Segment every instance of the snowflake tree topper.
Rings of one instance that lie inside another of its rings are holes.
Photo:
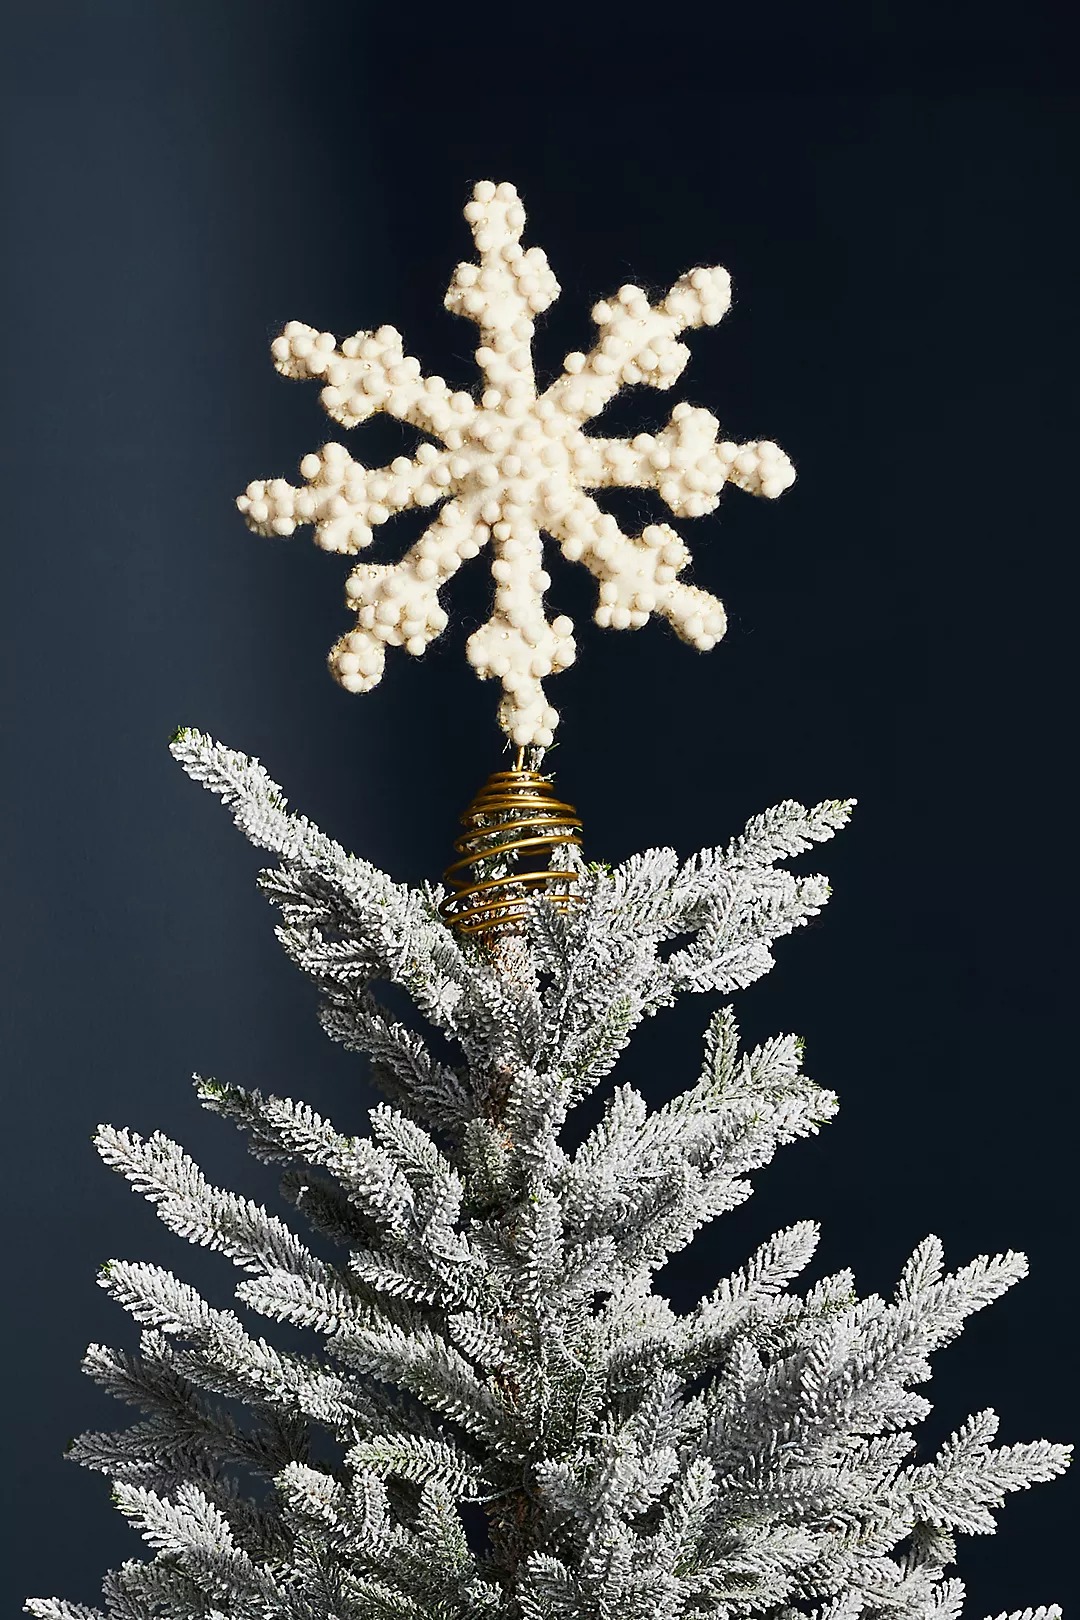
[[[428,529],[396,564],[357,564],[346,582],[346,598],[358,621],[328,655],[332,674],[348,691],[367,691],[380,680],[388,644],[419,656],[448,623],[438,591],[465,561],[490,546],[495,587],[492,616],[467,640],[467,657],[479,675],[501,680],[500,725],[518,747],[550,745],[559,718],[543,692],[542,679],[571,665],[575,656],[572,620],[561,614],[548,621],[542,599],[551,582],[543,566],[542,534],[552,537],[569,560],[583,563],[599,581],[597,624],[638,629],[656,612],[686,641],[708,651],[727,626],[721,601],[678,577],[691,558],[682,538],[665,522],[629,537],[588,492],[608,487],[655,488],[675,516],[696,517],[714,510],[725,481],[769,498],[779,495],[796,477],[788,457],[770,440],[740,445],[720,438],[720,425],[710,412],[680,402],[662,431],[626,439],[602,439],[583,431],[625,385],[671,388],[690,356],[678,336],[688,328],[716,324],[730,307],[731,279],[722,267],[690,270],[654,305],[637,286],[627,285],[591,310],[599,335],[590,354],[568,353],[561,376],[539,393],[530,353],[535,319],[560,293],[542,248],[521,246],[525,214],[513,185],[481,181],[465,209],[480,262],[458,264],[445,300],[447,308],[476,322],[482,339],[474,355],[484,378],[479,400],[422,371],[393,326],[359,332],[337,345],[334,335],[291,321],[272,345],[273,362],[284,377],[321,379],[321,401],[331,418],[350,428],[383,410],[426,435],[415,454],[369,470],[333,441],[302,459],[300,488],[280,478],[252,482],[237,503],[252,529],[283,537],[309,522],[322,549],[351,554],[367,549],[377,527],[408,507],[438,508]]]

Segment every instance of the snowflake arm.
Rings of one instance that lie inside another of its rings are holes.
[[[320,399],[329,416],[347,427],[355,427],[381,410],[454,446],[461,443],[461,434],[475,415],[475,404],[467,392],[453,392],[440,376],[424,377],[418,360],[404,353],[402,335],[387,324],[372,332],[361,331],[344,340],[339,349],[332,334],[291,321],[270,347],[276,370],[286,378],[325,380]]]
[[[496,583],[494,608],[490,619],[469,637],[466,657],[482,679],[491,676],[500,679],[504,693],[498,716],[501,726],[518,746],[550,744],[559,717],[546,699],[541,679],[570,666],[576,657],[572,620],[563,614],[548,622],[541,601],[551,579],[544,569],[542,532],[523,510],[504,508],[503,517],[494,527],[500,554],[491,567]]]
[[[398,456],[389,466],[370,469],[353,460],[342,445],[332,442],[303,458],[299,468],[307,483],[300,489],[281,479],[253,482],[238,502],[250,526],[259,534],[285,536],[292,534],[298,523],[313,523],[315,543],[324,550],[353,554],[371,544],[374,528],[405,509],[430,506],[446,495],[452,478],[449,469],[450,452],[424,442],[412,458]]]
[[[625,535],[612,515],[602,510],[591,497],[579,493],[562,511],[549,513],[548,526],[568,560],[582,562],[600,583],[596,622],[603,627],[640,629],[654,611],[669,621],[681,638],[703,651],[710,650],[723,635],[727,624],[722,603],[708,592],[677,580],[677,576],[690,560],[690,552],[675,531],[667,524],[651,524],[637,538]]]
[[[794,482],[794,468],[779,447],[769,440],[741,444],[719,439],[720,424],[710,412],[682,403],[674,408],[668,425],[656,435],[641,433],[632,440],[609,440],[582,435],[574,450],[574,472],[582,488],[593,489],[609,486],[656,489],[675,516],[699,517],[716,509],[724,483],[731,482],[747,492],[775,498]]]
[[[396,565],[362,564],[354,568],[346,583],[346,600],[357,613],[357,628],[343,635],[328,655],[331,671],[347,691],[364,691],[377,684],[382,675],[387,645],[402,646],[413,656],[422,655],[428,644],[444,630],[449,618],[437,599],[439,588],[457,571],[462,562],[478,554],[482,543],[474,520],[460,503],[453,499],[442,506],[436,519]]]
[[[664,390],[673,386],[689,361],[690,350],[676,339],[685,329],[718,323],[730,306],[731,288],[729,273],[721,267],[698,268],[683,275],[658,304],[651,306],[643,290],[631,284],[624,285],[613,300],[602,300],[593,307],[592,318],[602,333],[588,355],[576,351],[565,356],[563,373],[551,386],[545,396],[557,410],[579,425],[599,414],[624,386],[645,385]]]
[[[655,612],[698,649],[709,650],[724,633],[726,620],[719,599],[676,578],[691,560],[685,542],[666,524],[650,524],[639,537],[627,537],[587,492],[611,487],[654,488],[676,516],[697,517],[715,509],[726,481],[771,499],[795,479],[788,457],[769,440],[740,445],[720,437],[720,425],[710,412],[680,403],[664,429],[628,440],[588,437],[583,428],[627,385],[671,389],[689,359],[682,332],[719,321],[730,305],[730,278],[723,268],[696,269],[681,277],[656,304],[629,284],[592,310],[600,334],[590,354],[569,353],[562,374],[538,396],[531,351],[535,320],[560,292],[542,249],[520,244],[526,215],[512,185],[479,182],[466,209],[478,260],[458,264],[445,299],[447,309],[477,323],[481,339],[475,357],[484,381],[479,400],[423,373],[392,326],[358,333],[338,345],[333,335],[291,321],[271,347],[276,368],[287,377],[320,380],[322,405],[333,419],[350,428],[382,410],[428,435],[412,457],[399,456],[387,467],[367,469],[335,442],[302,459],[302,487],[279,478],[252,482],[237,503],[252,529],[283,537],[310,523],[320,548],[350,555],[367,549],[378,526],[405,509],[440,506],[427,531],[396,564],[359,564],[348,578],[345,599],[359,621],[329,653],[331,673],[349,691],[369,690],[381,677],[388,644],[419,656],[448,623],[437,593],[461,564],[488,546],[495,589],[492,614],[466,644],[476,673],[502,683],[499,723],[518,746],[549,746],[558,720],[541,682],[576,659],[570,618],[545,614],[544,595],[551,582],[543,564],[543,535],[556,538],[567,558],[584,563],[599,581],[598,624],[637,629]]]
[[[481,263],[459,263],[444,301],[447,310],[475,321],[480,328],[482,341],[474,356],[489,388],[495,391],[492,407],[502,404],[505,416],[524,415],[527,401],[536,395],[530,343],[534,335],[534,316],[549,308],[561,291],[541,247],[522,248],[520,240],[526,216],[513,186],[481,181],[464,210]]]

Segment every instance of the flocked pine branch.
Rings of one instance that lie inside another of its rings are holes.
[[[815,915],[829,894],[822,878],[790,875],[779,863],[834,835],[851,806],[782,804],[730,844],[682,863],[667,849],[580,873],[581,906],[565,916],[537,898],[520,937],[487,946],[454,938],[438,917],[439,892],[399,886],[297,817],[258,762],[187,731],[172,746],[188,773],[223,797],[246,836],[275,859],[259,881],[279,912],[282,945],[318,986],[327,1032],[369,1057],[385,1095],[363,1136],[344,1135],[305,1104],[201,1079],[203,1103],[238,1124],[258,1158],[281,1165],[285,1198],[313,1232],[209,1183],[176,1143],[102,1126],[98,1149],[176,1232],[230,1260],[240,1271],[236,1312],[216,1308],[156,1265],[114,1260],[100,1280],[142,1327],[137,1354],[90,1346],[85,1370],[139,1413],[126,1431],[80,1436],[73,1457],[111,1478],[116,1502],[152,1550],[106,1576],[103,1611],[48,1598],[27,1605],[42,1620],[285,1620],[650,1620],[708,1615],[793,1620],[949,1620],[962,1609],[956,1538],[991,1531],[1004,1496],[1063,1470],[1069,1448],[1044,1442],[994,1447],[994,1413],[969,1416],[931,1460],[912,1460],[932,1355],[1025,1273],[1022,1255],[983,1256],[949,1273],[936,1238],[917,1247],[891,1298],[859,1298],[846,1271],[797,1289],[818,1237],[809,1221],[776,1234],[691,1311],[679,1315],[658,1289],[658,1272],[703,1226],[749,1195],[751,1172],[832,1117],[836,1098],[803,1075],[801,1042],[781,1036],[745,1052],[726,1003],[710,1018],[699,1078],[657,1109],[627,1083],[610,1089],[599,1121],[574,1150],[560,1134],[570,1111],[609,1075],[637,1023],[685,991],[734,992],[769,969],[774,942]],[[439,1054],[379,1004],[379,983],[400,985],[443,1039]],[[282,1320],[307,1332],[305,1352],[277,1350],[259,1326]],[[1006,1620],[1057,1620],[1045,1607]]]

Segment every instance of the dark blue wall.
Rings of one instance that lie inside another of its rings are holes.
[[[303,1096],[353,1126],[371,1100],[360,1067],[318,1032],[311,993],[279,954],[253,881],[258,859],[166,754],[171,728],[192,723],[263,759],[295,804],[349,845],[409,880],[442,870],[458,810],[499,757],[493,693],[465,671],[461,626],[483,610],[483,569],[458,582],[459,624],[422,664],[397,656],[375,695],[348,698],[324,674],[324,651],[343,626],[340,559],[248,534],[231,503],[250,477],[283,473],[331,434],[313,388],[287,385],[270,369],[267,340],[293,316],[343,333],[392,321],[429,368],[471,387],[472,332],[441,310],[448,273],[470,245],[460,209],[475,178],[513,179],[565,290],[539,341],[546,365],[587,340],[589,304],[627,279],[663,287],[693,263],[728,264],[738,302],[718,331],[697,335],[683,392],[721,415],[735,437],[775,436],[798,462],[800,483],[776,505],[729,494],[718,516],[685,525],[700,582],[726,598],[731,634],[705,659],[654,626],[634,638],[592,630],[582,572],[555,560],[553,596],[583,625],[581,664],[551,686],[564,717],[558,783],[583,811],[595,857],[668,841],[687,854],[781,797],[859,795],[857,821],[822,857],[836,895],[822,923],[781,945],[777,971],[738,1001],[751,1039],[783,1027],[807,1035],[810,1072],[841,1094],[841,1117],[815,1142],[785,1148],[748,1205],[712,1229],[672,1268],[671,1289],[685,1302],[780,1224],[815,1215],[825,1227],[817,1272],[853,1263],[862,1291],[888,1289],[915,1242],[936,1230],[955,1263],[1012,1245],[1029,1251],[1033,1276],[938,1359],[930,1439],[993,1403],[1006,1440],[1080,1435],[1073,1374],[1075,1061],[1066,1007],[1075,806],[1065,693],[1076,623],[1066,578],[1074,543],[1076,101],[1064,42],[1041,16],[986,12],[902,33],[881,6],[865,8],[861,37],[683,9],[658,54],[643,24],[581,19],[580,38],[524,38],[510,10],[478,26],[472,50],[418,48],[424,17],[403,11],[397,28],[354,4],[28,2],[8,11],[3,72],[4,623],[9,1037],[4,1124],[5,1374],[7,1613],[30,1591],[94,1601],[101,1571],[138,1551],[101,1481],[62,1461],[70,1435],[127,1419],[76,1370],[88,1340],[131,1344],[134,1329],[95,1286],[95,1268],[110,1255],[167,1262],[227,1304],[231,1270],[173,1239],[97,1161],[88,1139],[100,1119],[179,1136],[213,1176],[268,1197],[273,1182],[190,1094],[192,1069]],[[973,1616],[1070,1596],[1075,1487],[1066,1481],[1011,1502],[1000,1537],[965,1544]],[[660,1097],[690,1080],[707,1008],[698,1003],[644,1029],[624,1070]],[[657,421],[670,404],[652,395],[619,409],[620,426]],[[362,460],[386,455],[394,436],[376,422],[351,441]]]

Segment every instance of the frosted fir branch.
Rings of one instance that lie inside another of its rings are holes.
[[[487,1212],[508,1205],[521,1190],[517,1144],[501,1120],[478,1119],[470,1122],[465,1131],[460,1151],[460,1161],[469,1182],[472,1207],[479,1212]]]
[[[539,1045],[523,1056],[533,1067],[564,1071],[572,1081],[576,1096],[583,1096],[610,1066],[601,1050],[599,1063],[589,1063],[599,1026],[608,1024],[612,1004],[622,1003],[624,1028],[612,1029],[616,1056],[629,1034],[660,994],[656,987],[657,941],[627,917],[617,917],[612,904],[613,884],[603,873],[596,873],[580,887],[580,903],[564,916],[538,897],[530,903],[526,919],[526,938],[547,978]]]
[[[67,1452],[68,1458],[101,1473],[153,1485],[155,1480],[142,1477],[149,1471],[164,1474],[204,1467],[209,1477],[220,1463],[242,1463],[270,1479],[288,1459],[269,1452],[267,1448],[241,1434],[234,1423],[222,1414],[211,1416],[195,1412],[170,1418],[159,1416],[117,1433],[87,1432],[77,1437]]]
[[[827,881],[817,874],[798,879],[784,873],[773,872],[755,881],[745,874],[725,873],[701,905],[696,937],[691,945],[674,953],[664,965],[663,993],[718,991],[725,994],[746,987],[769,971],[775,962],[769,947],[777,939],[804,925],[823,908],[830,893]]]
[[[955,1537],[943,1528],[917,1520],[912,1528],[907,1551],[900,1561],[904,1570],[929,1569],[938,1579],[946,1568],[957,1563],[957,1545]]]
[[[171,1501],[182,1488],[197,1487],[224,1516],[238,1547],[251,1558],[276,1558],[287,1551],[280,1516],[272,1502],[269,1510],[239,1496],[236,1480],[225,1468],[235,1464],[259,1478],[270,1479],[290,1461],[288,1454],[269,1455],[265,1449],[246,1444],[244,1437],[203,1426],[199,1431],[188,1425],[170,1425],[159,1418],[112,1435],[86,1434],[69,1449],[68,1458],[110,1477],[114,1485],[121,1483],[152,1492],[155,1496]]]
[[[808,809],[794,801],[786,801],[749,821],[741,834],[726,845],[701,851],[680,864],[674,850],[652,849],[621,863],[602,884],[610,890],[610,910],[663,941],[700,926],[704,914],[715,906],[729,879],[760,874],[830,838],[849,821],[856,799],[825,801]]]
[[[316,872],[320,871],[354,875],[357,889],[370,904],[386,903],[405,894],[377,869],[349,853],[306,818],[289,812],[286,796],[258,760],[224,746],[194,728],[180,728],[170,741],[170,752],[192,779],[220,797],[241,831],[255,845]]]
[[[185,1614],[217,1620],[222,1611],[213,1603],[189,1569],[179,1567],[174,1560],[159,1555],[149,1562],[130,1560],[104,1576],[103,1587],[111,1620],[155,1620],[156,1615],[165,1614],[172,1620],[179,1620]]]
[[[438,1307],[444,1310],[475,1304],[477,1300],[477,1279],[473,1276],[461,1275],[458,1268],[437,1269],[399,1254],[391,1259],[357,1247],[349,1257],[349,1273],[366,1289],[375,1295]]]
[[[497,1488],[490,1479],[485,1479],[482,1464],[447,1439],[418,1436],[386,1435],[360,1442],[349,1451],[348,1460],[350,1467],[421,1484],[435,1483],[447,1492],[452,1500],[475,1500],[492,1495]]]
[[[628,1287],[610,1297],[596,1317],[596,1361],[607,1408],[614,1418],[624,1419],[653,1380],[657,1369],[666,1369],[675,1359],[670,1341],[677,1330],[678,1318],[667,1301],[651,1292],[650,1280],[638,1276],[635,1287]],[[688,1414],[693,1411],[695,1402],[686,1402],[677,1427],[680,1433],[686,1428]]]
[[[257,1272],[283,1268],[314,1279],[326,1278],[328,1271],[281,1221],[251,1201],[210,1186],[188,1154],[158,1131],[146,1141],[135,1133],[101,1125],[94,1140],[103,1161],[118,1172],[153,1205],[165,1225],[192,1243],[221,1252],[244,1270]]]
[[[348,1491],[341,1481],[325,1471],[301,1462],[294,1462],[283,1468],[275,1484],[282,1500],[287,1519],[291,1521],[298,1519],[317,1525],[321,1531],[330,1532],[325,1538],[330,1547],[343,1547],[350,1532]],[[385,1527],[385,1507],[378,1517],[377,1526],[380,1531]]]
[[[534,1336],[529,1331],[529,1324],[517,1319],[510,1319],[490,1309],[486,1311],[454,1310],[447,1313],[445,1327],[447,1339],[474,1366],[483,1368],[490,1383],[494,1386],[518,1381],[532,1369],[531,1354],[535,1347]]]
[[[559,1132],[570,1110],[572,1093],[569,1079],[564,1070],[521,1065],[508,1080],[497,1116],[497,1125],[513,1149],[507,1168],[512,1184],[522,1196],[538,1182],[553,1180],[558,1167],[565,1158],[558,1144]]]
[[[429,890],[410,890],[346,851],[304,817],[288,813],[286,796],[258,761],[226,747],[192,728],[175,734],[169,749],[190,776],[222,799],[239,828],[253,845],[278,855],[284,863],[285,878],[295,884],[302,873],[301,892],[314,895],[327,919],[356,936],[370,956],[372,977],[387,977],[409,989],[423,1010],[438,1021],[439,1012],[456,1001],[463,972],[462,956],[450,932],[443,926]]]
[[[584,1098],[611,1072],[628,1043],[631,1035],[647,1003],[635,1004],[638,999],[631,991],[625,989],[615,995],[602,1007],[596,1020],[570,1040],[562,1056],[562,1070],[569,1078],[566,1097],[568,1108]]]
[[[340,1187],[325,1177],[306,1170],[290,1170],[283,1175],[279,1184],[280,1195],[303,1215],[313,1230],[335,1244],[349,1248],[366,1246],[379,1241],[380,1228],[350,1202]]]
[[[312,977],[324,995],[318,1012],[323,1029],[333,1040],[372,1059],[371,1079],[398,1106],[421,1123],[456,1132],[476,1112],[475,1103],[456,1072],[433,1059],[420,1035],[390,1017],[367,988],[370,980],[378,975],[378,961],[349,941],[327,943],[318,931],[283,927],[274,930],[290,958]]]
[[[987,1307],[1029,1274],[1027,1257],[1020,1252],[1007,1251],[993,1256],[979,1256],[952,1276],[927,1284],[908,1298],[898,1298],[890,1314],[892,1319],[916,1331],[915,1324],[921,1317],[920,1326],[925,1328],[928,1348],[936,1350],[948,1344],[958,1335],[969,1316]]]
[[[668,1496],[657,1529],[652,1538],[654,1554],[664,1570],[671,1574],[681,1573],[681,1567],[693,1558],[708,1527],[710,1513],[717,1494],[717,1484],[714,1470],[705,1458],[696,1458],[681,1474]]]
[[[433,1413],[457,1423],[468,1433],[497,1447],[509,1438],[512,1428],[508,1413],[465,1357],[452,1345],[425,1325],[417,1322],[410,1333],[388,1322],[379,1326],[356,1326],[337,1332],[329,1342],[330,1351],[361,1372],[409,1392]]]
[[[1042,1606],[1015,1611],[1010,1614],[1000,1614],[992,1620],[1062,1620],[1062,1611],[1060,1606],[1056,1605]]]
[[[208,1392],[279,1410],[284,1416],[302,1415],[325,1425],[335,1432],[349,1435],[371,1423],[373,1412],[370,1398],[316,1362],[273,1349],[267,1342],[250,1337],[233,1314],[210,1307],[195,1291],[159,1267],[115,1261],[104,1267],[99,1282],[138,1322],[187,1342],[191,1350],[177,1349],[172,1359],[177,1372]]]
[[[1020,1256],[981,1257],[925,1291],[918,1301],[889,1307],[875,1297],[855,1305],[832,1322],[823,1325],[807,1345],[767,1367],[744,1346],[731,1366],[733,1382],[719,1381],[710,1421],[714,1459],[724,1471],[739,1471],[762,1443],[804,1466],[828,1459],[839,1435],[876,1433],[902,1425],[895,1405],[904,1398],[905,1386],[928,1377],[927,1354],[957,1332],[964,1318],[1007,1289],[1023,1272]]]
[[[932,1463],[906,1471],[896,1480],[896,1493],[904,1498],[905,1511],[920,1521],[967,1534],[991,1534],[996,1528],[992,1510],[1001,1506],[1007,1493],[1059,1476],[1070,1463],[1072,1448],[1043,1441],[995,1448],[989,1445],[997,1430],[997,1416],[990,1410],[972,1417],[944,1443]]]
[[[191,1286],[182,1283],[162,1268],[145,1264],[110,1261],[102,1268],[98,1278],[99,1284],[143,1325],[169,1333],[185,1333],[206,1337],[215,1332],[234,1336],[237,1342],[247,1338],[236,1319],[209,1306]]]
[[[138,1572],[126,1564],[112,1589],[134,1600],[133,1611],[139,1613],[139,1598],[150,1603],[152,1612],[163,1598],[170,1612],[176,1612],[179,1600],[198,1605],[198,1612],[213,1615],[221,1611],[245,1617],[270,1614],[301,1616],[305,1611],[270,1572],[268,1564],[248,1555],[235,1541],[226,1516],[196,1484],[180,1484],[169,1497],[118,1481],[112,1495],[121,1511],[141,1530],[145,1540],[160,1551],[152,1564]],[[130,1605],[122,1601],[116,1612],[130,1612]]]
[[[82,1361],[82,1370],[109,1393],[148,1413],[170,1416],[182,1412],[203,1412],[205,1408],[195,1386],[176,1369],[168,1340],[162,1334],[149,1330],[142,1335],[139,1357],[95,1343],[88,1346]]]
[[[202,1490],[192,1484],[181,1484],[170,1500],[142,1487],[117,1481],[114,1486],[114,1499],[121,1512],[132,1521],[152,1547],[169,1556],[192,1575],[207,1595],[224,1606],[253,1604],[283,1614],[289,1611],[289,1596],[265,1567],[254,1562],[235,1542],[227,1518]]]
[[[558,1183],[568,1221],[587,1235],[618,1230],[619,1251],[628,1265],[658,1265],[693,1235],[702,1223],[746,1195],[742,1174],[767,1162],[779,1143],[816,1130],[835,1108],[835,1099],[798,1075],[801,1046],[792,1037],[764,1044],[735,1066],[733,1021],[722,1014],[723,1035],[713,1034],[700,1083],[658,1110],[649,1113],[639,1095],[625,1087],[616,1092],[599,1126],[586,1140]]]
[[[412,1191],[417,1222],[422,1229],[424,1253],[446,1257],[468,1268],[470,1260],[467,1242],[455,1231],[467,1192],[460,1176],[435,1142],[420,1125],[397,1110],[380,1104],[369,1115],[374,1140],[407,1181]]]
[[[454,1010],[451,1029],[473,1080],[473,1089],[481,1112],[490,1096],[491,1075],[536,1066],[550,1015],[550,998],[541,992],[542,967],[520,939],[500,942],[490,954],[482,945],[472,945],[460,1000]]]
[[[364,1287],[358,1279],[349,1287],[323,1285],[279,1270],[244,1282],[237,1288],[237,1297],[253,1310],[276,1321],[285,1321],[321,1334],[349,1338],[356,1334],[389,1333],[408,1336],[432,1332],[441,1337],[443,1329],[442,1310],[431,1311],[411,1302],[405,1293]]]
[[[284,1471],[278,1482],[286,1516],[302,1549],[310,1547],[323,1572],[327,1569],[326,1553],[340,1589],[333,1606],[367,1616],[373,1589],[378,1588],[377,1613],[383,1613],[382,1601],[400,1598],[408,1605],[423,1600],[428,1614],[469,1615],[492,1613],[493,1590],[478,1579],[478,1567],[466,1543],[453,1499],[430,1480],[425,1483],[408,1529],[394,1519],[390,1493],[370,1469],[359,1463],[350,1489],[321,1471],[296,1464]],[[298,1561],[302,1568],[306,1561],[302,1551]]]
[[[267,1162],[301,1163],[336,1168],[348,1164],[354,1140],[338,1133],[332,1125],[306,1104],[286,1099],[196,1076],[197,1089],[204,1106],[231,1119],[249,1134],[255,1155]]]
[[[150,1545],[161,1551],[180,1555],[197,1550],[229,1557],[238,1553],[227,1521],[202,1492],[192,1487],[181,1488],[175,1502],[166,1501],[138,1487],[118,1485],[116,1492],[117,1505],[142,1531]]]
[[[372,1058],[371,1079],[400,1108],[422,1123],[453,1132],[459,1132],[476,1111],[475,1102],[456,1073],[432,1059],[421,1038],[390,1018],[367,991],[356,994],[327,993],[319,1013],[322,1028],[337,1043]]]
[[[697,1372],[717,1364],[736,1334],[756,1331],[763,1322],[771,1328],[779,1313],[782,1320],[797,1313],[799,1302],[783,1301],[778,1314],[772,1308],[778,1297],[809,1263],[817,1247],[819,1232],[814,1223],[802,1222],[773,1236],[758,1249],[742,1269],[721,1283],[665,1340],[669,1355],[688,1372]]]
[[[259,1156],[271,1161],[304,1162],[330,1171],[350,1201],[373,1227],[402,1241],[410,1229],[414,1202],[413,1190],[389,1157],[367,1138],[345,1137],[307,1105],[233,1086],[223,1087],[214,1082],[200,1082],[200,1092],[207,1106],[232,1118],[250,1130]]]
[[[430,1480],[423,1484],[414,1526],[416,1583],[418,1591],[430,1590],[432,1568],[441,1575],[436,1601],[452,1614],[463,1609],[477,1620],[482,1616],[494,1614],[499,1604],[499,1591],[481,1571],[481,1566],[471,1551],[457,1502],[453,1494],[436,1481]]]
[[[87,1605],[77,1604],[54,1598],[28,1598],[24,1605],[24,1611],[40,1620],[107,1620],[105,1612]]]
[[[725,846],[703,851],[687,860],[681,868],[674,884],[676,899],[681,906],[693,905],[708,897],[710,887],[717,877],[730,872],[759,871],[806,852],[816,844],[828,841],[847,824],[858,800],[852,799],[824,801],[808,809],[796,801],[786,801],[750,819],[742,833]]]
[[[631,916],[636,927],[663,938],[672,920],[672,888],[679,876],[680,864],[676,851],[670,848],[653,848],[631,856],[608,874],[602,886],[610,892],[608,904],[614,913]]]
[[[370,1120],[383,1145],[343,1138],[315,1113],[278,1100],[202,1081],[200,1089],[207,1105],[248,1125],[255,1133],[261,1156],[273,1159],[304,1154],[336,1171],[346,1191],[344,1201],[304,1180],[295,1184],[296,1193],[320,1226],[342,1241],[386,1246],[387,1254],[369,1251],[364,1275],[358,1263],[350,1264],[351,1275],[388,1294],[449,1304],[475,1303],[480,1285],[466,1240],[457,1229],[464,1189],[458,1176],[432,1140],[413,1122],[386,1108],[373,1109]],[[295,1256],[284,1252],[285,1266],[273,1265],[274,1254],[266,1249],[264,1271],[291,1272],[341,1292],[345,1279],[321,1263],[298,1265]],[[250,1290],[242,1295],[250,1303],[268,1296]],[[352,1209],[361,1217],[359,1222],[349,1218]]]
[[[333,1281],[313,1280],[285,1270],[272,1270],[239,1284],[237,1298],[260,1314],[277,1321],[286,1321],[326,1334],[363,1323],[370,1310],[349,1286]]]

